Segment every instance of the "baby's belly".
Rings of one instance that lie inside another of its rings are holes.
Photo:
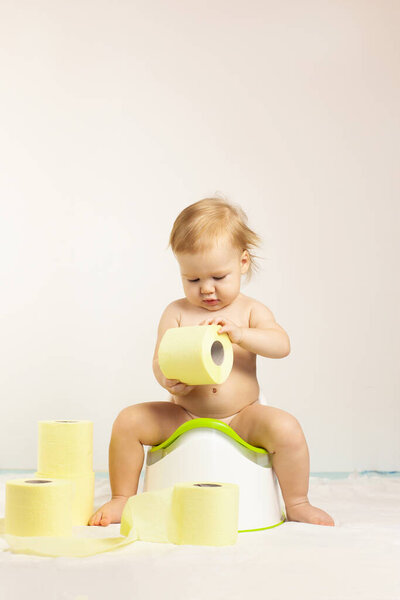
[[[170,400],[191,412],[200,417],[219,418],[229,416],[237,412],[258,399],[259,395],[259,385],[255,373],[240,373],[232,371],[227,381],[220,385],[208,385],[196,386],[190,393],[185,396],[172,396]]]

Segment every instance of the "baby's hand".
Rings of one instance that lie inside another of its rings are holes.
[[[207,319],[198,324],[203,325],[220,324],[223,326],[218,329],[218,334],[227,333],[232,343],[240,344],[242,340],[243,336],[243,329],[228,319],[222,318],[218,318]]]
[[[191,386],[179,381],[175,379],[169,379],[165,378],[165,388],[173,395],[180,395],[184,396],[194,389],[195,386]]]

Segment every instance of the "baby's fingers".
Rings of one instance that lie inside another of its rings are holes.
[[[185,383],[179,382],[179,383],[175,385],[170,388],[173,393],[180,395],[184,395],[186,392],[185,388],[187,387]]]
[[[181,395],[186,395],[191,392],[194,388],[196,386],[185,385],[185,388],[182,390]]]

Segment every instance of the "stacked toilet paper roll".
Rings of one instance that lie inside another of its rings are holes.
[[[158,353],[159,367],[166,378],[178,380],[189,385],[221,384],[229,377],[233,364],[233,353],[232,344],[227,333],[219,334],[220,325],[208,325],[204,326],[191,326],[171,328],[166,331],[160,343]]]
[[[38,479],[68,480],[72,488],[72,525],[87,525],[88,520],[93,512],[94,496],[94,485],[95,475],[93,469],[93,423],[89,421],[39,421],[38,442],[38,469],[34,477]]]
[[[123,537],[94,539],[70,536],[64,537],[39,537],[32,534],[6,536],[11,549],[14,553],[23,553],[47,556],[88,556],[120,548],[137,541],[156,542],[180,544],[220,546],[231,545],[236,542],[238,533],[239,485],[217,482],[186,482],[177,484],[173,487],[151,492],[146,492],[131,497],[126,504],[122,516],[120,531]]]

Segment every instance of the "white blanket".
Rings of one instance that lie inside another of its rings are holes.
[[[375,474],[361,476],[356,473],[344,478],[312,477],[310,483],[310,501],[331,513],[337,525],[333,528],[287,522],[276,528],[265,531],[239,534],[237,545],[220,548],[137,542],[121,550],[86,558],[50,558],[10,554],[4,540],[0,537],[0,600],[106,600],[123,599],[224,600],[233,599],[247,600],[251,598],[271,600],[400,600],[400,476],[390,477]],[[33,474],[17,472],[0,472],[0,517],[4,516],[4,492],[6,480]],[[109,498],[109,486],[106,478],[96,477],[96,507]],[[119,536],[119,525],[113,525],[106,528],[87,528],[87,533],[94,536]]]

